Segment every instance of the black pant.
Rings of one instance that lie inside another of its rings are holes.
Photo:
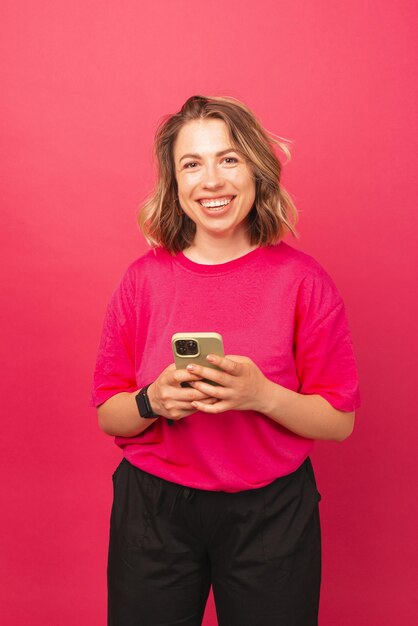
[[[124,459],[113,474],[114,498],[111,516],[108,570],[108,626],[200,626],[209,590],[212,584],[219,626],[317,626],[321,574],[321,536],[318,504],[321,498],[317,490],[311,462],[309,457],[294,473],[280,478],[263,488],[232,493],[197,490],[172,483],[139,470]]]

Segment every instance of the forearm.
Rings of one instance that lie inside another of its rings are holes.
[[[291,431],[304,437],[320,440],[330,440],[341,441],[347,438],[352,432],[354,424],[354,412],[344,412],[336,409],[320,395],[304,395],[290,390],[269,380],[268,379],[266,388],[259,402],[258,410]]]
[[[139,390],[132,393],[124,392],[116,394],[97,408],[99,426],[106,434],[114,436],[131,437],[138,435],[155,422],[159,418],[153,419],[145,419],[140,416],[136,402],[135,397]]]

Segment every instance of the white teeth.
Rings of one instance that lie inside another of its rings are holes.
[[[205,207],[206,208],[212,208],[219,207],[217,208],[223,207],[230,203],[232,199],[231,197],[228,201],[227,199],[222,200],[214,201],[216,200],[210,201],[199,201],[201,205]]]

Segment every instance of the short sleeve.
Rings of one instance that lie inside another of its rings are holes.
[[[322,268],[318,267],[312,274],[303,279],[299,288],[295,322],[294,351],[297,374],[300,382],[300,393],[308,395],[319,394],[336,409],[349,412],[353,411],[360,406],[360,400],[357,367],[345,307],[344,303],[331,278]]]
[[[132,392],[137,389],[135,371],[135,357],[134,353],[135,335],[134,284],[129,272],[127,271],[114,292],[107,307],[101,335],[93,378],[93,386],[91,396],[91,405],[97,407],[117,393],[124,392]]]

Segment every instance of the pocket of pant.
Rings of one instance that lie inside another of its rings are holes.
[[[110,532],[113,545],[119,549],[134,550],[142,547],[149,522],[149,516],[147,504],[147,494],[148,488],[146,478],[146,474],[140,471],[123,458],[112,476],[113,484],[113,500]]]
[[[318,503],[321,497],[316,488],[316,484],[310,472],[310,461],[308,460],[292,474],[276,481],[263,490],[264,502],[264,522],[262,532],[264,548],[267,559],[277,564],[281,563],[283,568],[287,569],[288,565],[292,563],[295,555],[304,550],[309,543],[313,541],[310,530],[314,513],[318,507]]]

